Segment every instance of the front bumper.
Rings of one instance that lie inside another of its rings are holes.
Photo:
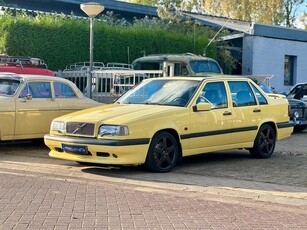
[[[105,139],[87,138],[76,137],[62,136],[58,136],[47,134],[44,138],[45,143],[51,150],[49,154],[50,157],[74,161],[103,164],[120,165],[143,164],[145,161],[150,142],[149,138],[136,139],[124,140]],[[74,146],[78,147],[79,146],[85,147],[88,151],[87,154],[82,154],[65,152],[62,147],[62,144]]]
[[[307,125],[307,118],[300,118],[302,117],[298,118],[294,117],[293,120],[295,126],[306,125]]]

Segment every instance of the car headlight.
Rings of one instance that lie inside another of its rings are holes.
[[[303,117],[303,110],[301,109],[294,109],[293,108],[292,113],[295,118]]]
[[[65,131],[65,124],[64,122],[56,121],[52,121],[51,126],[51,130],[53,131],[57,131],[61,133]]]
[[[122,136],[129,135],[129,131],[127,126],[110,125],[101,125],[99,129],[99,134],[100,136],[107,135],[113,135]]]

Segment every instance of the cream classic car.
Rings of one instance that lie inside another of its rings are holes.
[[[122,165],[129,164],[144,165],[148,170],[158,172],[169,172],[182,157],[210,152],[240,148],[248,149],[252,157],[267,158],[273,154],[276,141],[288,137],[292,133],[293,125],[289,120],[289,107],[287,99],[282,97],[269,97],[252,80],[245,78],[237,78],[224,76],[203,78],[193,77],[168,77],[145,80],[120,98],[113,104],[106,105],[74,113],[57,118],[52,122],[50,134],[45,136],[45,143],[51,150],[49,154],[51,157],[74,161],[115,165]]]
[[[101,104],[85,97],[71,81],[56,77],[33,75],[22,75],[6,73],[0,73],[0,141],[24,139],[41,138],[47,133],[49,132],[51,121],[55,118],[59,116],[79,110],[100,105]]]

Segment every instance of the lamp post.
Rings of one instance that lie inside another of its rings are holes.
[[[80,7],[82,11],[83,11],[89,16],[90,20],[90,64],[89,71],[87,79],[87,96],[90,98],[92,98],[92,86],[91,88],[92,83],[92,79],[93,61],[93,34],[94,18],[100,13],[104,10],[104,6],[98,3],[94,2],[86,2],[88,3],[84,3],[80,4]]]

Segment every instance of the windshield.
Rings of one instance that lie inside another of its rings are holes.
[[[221,73],[221,71],[219,67],[216,63],[212,61],[200,60],[196,60],[194,61],[190,61],[190,63],[192,70],[196,73],[206,73],[210,72],[217,73]]]
[[[20,84],[21,83],[17,80],[9,79],[0,79],[0,95],[3,96],[10,96],[15,95],[16,92]]]
[[[129,91],[116,101],[116,103],[129,104],[153,104],[164,105],[179,106],[183,107],[187,105],[199,85],[201,81],[185,80],[171,80],[159,80],[145,81]]]
[[[298,99],[300,100],[304,98],[307,94],[307,84],[301,84],[303,85],[298,85],[293,88],[288,94],[287,96],[291,98]]]

